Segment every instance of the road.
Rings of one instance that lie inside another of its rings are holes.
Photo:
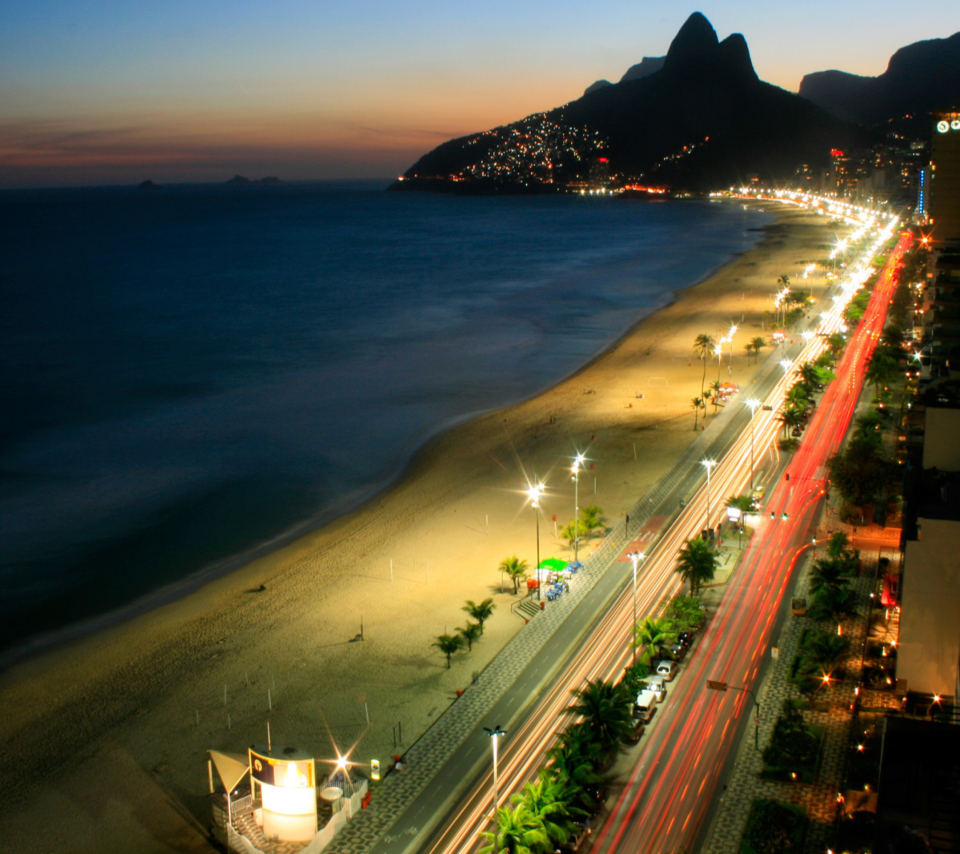
[[[737,573],[669,700],[672,705],[670,723],[655,734],[602,828],[594,837],[591,851],[661,852],[694,849],[733,741],[739,717],[752,711],[752,700],[742,692],[723,693],[706,690],[707,679],[753,688],[798,556],[810,545],[809,534],[824,487],[824,461],[839,449],[854,411],[862,383],[864,369],[882,329],[902,253],[909,247],[910,234],[904,234],[890,255],[867,310],[837,368],[837,380],[830,384],[806,431],[806,437],[768,498],[767,510],[776,514],[772,521],[766,512],[742,559]]]

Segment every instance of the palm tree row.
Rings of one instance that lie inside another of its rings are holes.
[[[457,629],[457,633],[452,635],[448,633],[437,636],[432,646],[437,647],[446,658],[448,670],[451,666],[452,656],[466,645],[468,652],[472,651],[472,644],[482,636],[485,622],[491,615],[496,606],[490,597],[478,603],[468,599],[462,609],[477,622],[467,621],[466,625]]]
[[[495,832],[497,850],[517,854],[548,854],[571,839],[577,831],[577,820],[588,815],[598,807],[604,772],[622,746],[633,738],[635,730],[632,714],[632,695],[623,683],[614,684],[597,679],[572,692],[574,702],[563,713],[578,719],[559,733],[557,744],[547,752],[548,764],[540,770],[536,780],[511,797],[511,805],[497,809],[496,830],[481,834],[488,843],[481,851],[492,852]]]

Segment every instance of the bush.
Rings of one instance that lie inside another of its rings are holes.
[[[771,800],[756,800],[753,805],[744,834],[741,850],[746,846],[747,850],[761,854],[775,854],[798,849],[801,840],[803,827],[803,816],[796,808]]]
[[[706,616],[700,605],[701,601],[700,597],[686,596],[678,596],[672,599],[666,611],[665,616],[670,622],[677,633],[696,631],[701,628],[706,620]]]
[[[763,753],[763,759],[766,766],[766,771],[775,772],[779,771],[798,772],[815,768],[819,749],[819,740],[814,731],[807,727],[802,715],[792,702],[786,700],[781,714],[777,721],[770,743]]]

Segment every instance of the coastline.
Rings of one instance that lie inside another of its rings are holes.
[[[17,665],[0,678],[0,695],[11,760],[0,774],[0,790],[8,793],[0,824],[18,850],[48,850],[60,843],[72,850],[207,850],[204,753],[208,747],[236,751],[264,736],[269,688],[273,737],[326,757],[333,755],[324,724],[340,749],[357,742],[357,761],[391,756],[393,729],[402,722],[407,747],[524,624],[508,610],[515,597],[499,591],[498,561],[514,553],[534,563],[533,518],[520,493],[524,474],[548,478],[541,528],[542,557],[570,553],[553,535],[552,515],[563,525],[574,515],[565,458],[589,446],[593,467],[581,479],[579,504],[599,503],[612,521],[633,504],[694,438],[690,398],[699,392],[701,365],[690,355],[693,338],[747,319],[734,341],[733,378],[744,389],[755,370],[742,346],[756,335],[778,274],[797,275],[799,261],[817,257],[826,221],[807,213],[779,209],[760,243],[645,317],[614,344],[568,377],[530,400],[474,418],[435,437],[414,454],[401,476],[358,508],[172,603]],[[493,597],[498,607],[471,655],[457,655],[450,671],[430,644],[435,636],[464,623],[463,601]],[[363,617],[364,643],[352,643]]]

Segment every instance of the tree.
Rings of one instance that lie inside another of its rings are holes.
[[[600,529],[605,527],[606,523],[602,508],[594,504],[581,508],[581,515],[580,520],[588,535],[592,534],[595,530]]]
[[[679,553],[676,570],[690,585],[692,595],[696,594],[703,583],[713,581],[718,563],[717,557],[708,543],[700,538],[696,538],[686,541]]]
[[[813,362],[807,361],[802,364],[798,369],[798,373],[804,385],[813,388],[820,384],[820,372]]]
[[[589,790],[600,784],[603,778],[599,769],[603,761],[599,749],[594,745],[586,728],[580,725],[573,725],[562,732],[556,745],[547,752],[548,763],[547,768],[558,779],[563,779],[573,793],[572,803],[577,806],[587,808],[595,805]]]
[[[827,558],[815,561],[810,577],[809,585],[811,593],[816,594],[823,590],[830,589],[842,589],[848,585],[849,581],[843,574],[843,566],[838,559]]]
[[[712,399],[712,403],[716,412],[720,404],[720,400],[721,384],[719,380],[711,382],[710,386]]]
[[[744,835],[744,842],[758,854],[781,854],[792,847],[792,838],[795,834],[800,820],[796,813],[782,804],[772,800],[759,800],[754,803]]]
[[[759,352],[763,347],[767,346],[766,340],[762,337],[758,336],[753,338],[751,343],[755,354],[755,364],[758,359]]]
[[[799,426],[804,423],[803,415],[801,411],[794,407],[787,407],[780,411],[776,419],[784,426],[784,439],[789,438],[789,433],[791,429]]]
[[[578,520],[572,520],[569,524],[560,529],[560,536],[568,541],[568,544],[572,547],[576,539],[584,539],[588,533],[582,521]]]
[[[769,745],[763,752],[763,760],[767,765],[780,768],[798,769],[811,766],[815,763],[818,749],[818,741],[807,728],[801,714],[789,700],[784,703],[784,709],[777,721]]]
[[[450,669],[452,655],[462,647],[463,639],[460,635],[453,636],[448,634],[444,634],[437,637],[432,646],[436,647],[446,656],[447,664],[447,669]]]
[[[693,348],[694,352],[703,362],[703,373],[701,385],[701,393],[700,398],[704,397],[705,376],[707,363],[708,358],[713,355],[716,346],[716,342],[712,336],[705,334],[699,334],[695,340]]]
[[[662,654],[662,647],[671,643],[676,642],[677,636],[670,621],[664,618],[657,619],[649,617],[634,627],[634,638],[631,646],[638,648],[644,647],[644,651],[641,657],[642,662],[649,663],[653,657],[660,658]]]
[[[511,854],[538,854],[549,850],[550,841],[540,822],[522,803],[514,809],[500,808],[497,811],[496,832],[497,850]],[[488,854],[494,850],[494,831],[486,831],[481,834],[490,844],[481,849],[482,854]]]
[[[694,429],[696,430],[698,422],[698,418],[700,409],[704,406],[704,401],[702,397],[694,397],[692,400],[692,407],[695,411],[695,424]]]
[[[811,388],[805,382],[798,382],[789,389],[786,395],[786,401],[788,406],[796,409],[803,413],[810,409],[813,404]]]
[[[567,786],[563,782],[550,777],[542,769],[536,781],[526,783],[520,792],[514,794],[511,799],[515,804],[525,806],[540,825],[543,831],[554,845],[566,843],[572,834],[574,825],[573,816],[585,812],[573,806],[568,802]]]
[[[515,555],[503,560],[499,567],[500,571],[505,573],[512,579],[514,588],[514,596],[518,591],[518,583],[527,576],[528,566],[526,561],[520,559]]]
[[[753,351],[754,346],[752,342],[749,342],[744,345],[744,349],[746,352],[748,359],[750,355]]]
[[[859,506],[879,495],[889,497],[890,491],[902,480],[902,471],[897,463],[884,457],[876,448],[851,442],[845,450],[829,458],[827,464],[832,484],[837,487],[845,501]]]
[[[612,756],[635,732],[632,716],[632,699],[620,683],[614,684],[599,679],[588,682],[583,688],[571,690],[576,702],[563,711],[567,714],[582,718],[593,741],[598,747],[602,756]]]
[[[482,633],[482,627],[477,623],[473,623],[468,621],[465,627],[458,628],[458,632],[462,643],[466,643],[468,648],[468,652],[472,651],[472,643],[479,638]]]
[[[731,507],[740,510],[743,515],[756,509],[753,497],[750,495],[745,495],[731,496],[726,500],[727,507]]]
[[[829,674],[832,669],[843,656],[849,647],[847,639],[832,632],[819,631],[809,643],[809,648],[825,674]]]
[[[882,388],[897,378],[899,371],[899,366],[895,358],[878,350],[873,355],[868,365],[865,377],[865,381],[873,383],[878,398]]]
[[[854,615],[856,611],[856,596],[853,590],[846,587],[841,589],[831,588],[826,588],[816,595],[815,599],[808,612],[808,616],[815,621],[822,621],[829,620],[833,622],[839,622],[845,617]]]
[[[690,632],[695,631],[702,627],[706,619],[705,612],[701,609],[700,598],[689,596],[676,596],[671,601],[666,610],[665,615],[671,622],[677,632]]]
[[[471,600],[467,600],[465,605],[460,609],[466,611],[470,617],[477,621],[480,628],[480,634],[483,634],[483,629],[485,621],[490,618],[495,607],[492,598],[487,598],[478,603]]]
[[[834,357],[837,358],[842,354],[846,344],[846,340],[842,333],[837,332],[830,335],[827,340],[827,345],[829,350]]]

